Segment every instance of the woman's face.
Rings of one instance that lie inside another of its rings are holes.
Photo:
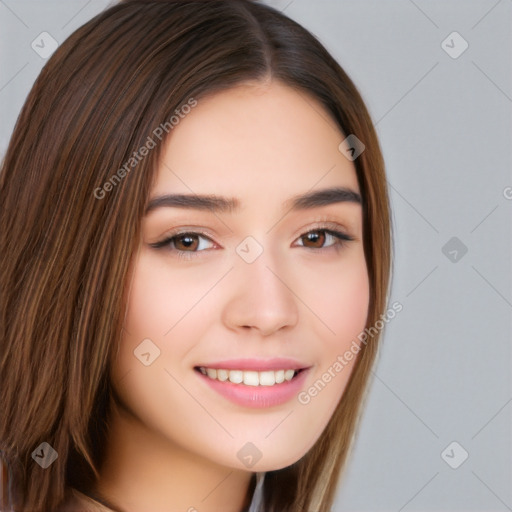
[[[113,370],[113,383],[119,397],[139,428],[170,449],[175,448],[232,468],[265,471],[283,468],[300,459],[313,445],[326,426],[344,391],[354,360],[348,361],[341,371],[336,363],[365,327],[369,298],[369,285],[362,239],[362,205],[354,200],[341,200],[338,193],[325,194],[319,201],[297,201],[298,197],[338,187],[360,194],[354,164],[337,149],[344,138],[325,109],[314,99],[277,82],[243,85],[202,100],[173,127],[163,153],[149,201],[171,195],[186,195],[183,200],[169,198],[156,201],[143,219],[141,245],[133,261],[124,336]],[[215,197],[207,209],[198,199],[203,196]],[[349,236],[351,240],[338,239],[334,232]],[[289,381],[293,370],[303,369]]]

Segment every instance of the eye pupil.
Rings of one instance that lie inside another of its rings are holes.
[[[196,241],[195,240],[196,237],[189,235],[181,235],[176,238],[179,246],[180,242],[184,247],[189,249],[193,246]]]
[[[314,231],[307,234],[306,233],[306,237],[310,242],[317,243],[320,241],[320,247],[322,247],[324,243],[325,239],[325,233],[322,231]]]

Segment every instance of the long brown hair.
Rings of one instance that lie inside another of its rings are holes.
[[[345,135],[353,134],[365,144],[365,150],[354,162],[363,201],[363,240],[370,285],[370,301],[366,327],[373,326],[387,305],[391,261],[391,223],[383,160],[372,122],[356,87],[338,64],[313,35],[278,11],[252,0],[126,0],[107,9],[74,32],[50,58],[36,80],[17,121],[0,173],[0,213],[2,261],[0,267],[0,454],[8,468],[15,511],[47,512],[58,507],[69,487],[88,489],[97,478],[109,415],[110,386],[109,361],[121,337],[130,264],[139,240],[140,226],[162,143],[132,169],[125,166],[150,135],[192,98],[200,102],[203,97],[248,81],[278,80],[321,101]],[[347,387],[330,422],[314,446],[294,465],[265,474],[263,509],[267,512],[329,511],[332,504],[336,486],[350,448],[377,349],[378,334],[361,347]],[[59,456],[46,470],[32,460],[32,452],[45,441]],[[120,181],[111,179],[124,166]]]

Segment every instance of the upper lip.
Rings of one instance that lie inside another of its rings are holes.
[[[297,370],[309,368],[310,365],[305,364],[291,358],[253,359],[235,359],[211,362],[195,365],[199,367],[216,369],[237,370],[268,371],[273,370],[290,369]]]

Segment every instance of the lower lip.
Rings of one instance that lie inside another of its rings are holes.
[[[296,396],[302,389],[309,369],[304,369],[291,380],[271,386],[252,386],[241,384],[236,384],[229,381],[222,382],[211,378],[197,371],[196,372],[201,379],[214,390],[232,402],[240,406],[252,408],[266,408],[280,405],[286,403]]]

